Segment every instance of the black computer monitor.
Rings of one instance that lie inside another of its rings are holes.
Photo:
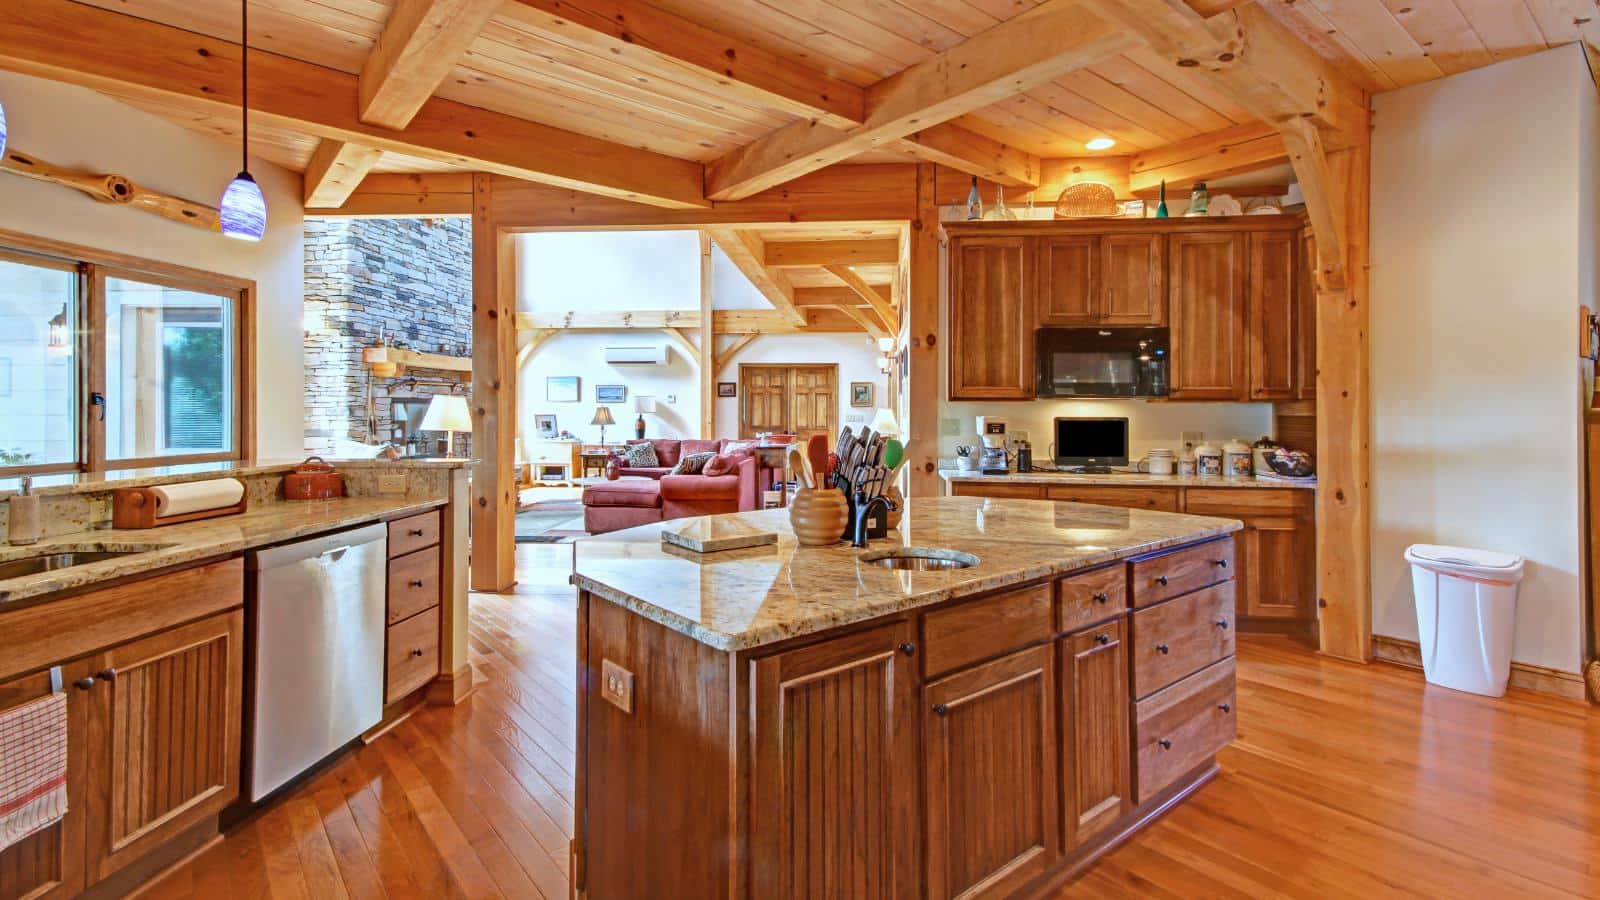
[[[1059,417],[1054,419],[1055,445],[1055,464],[1064,467],[1091,466],[1126,466],[1128,462],[1128,419],[1124,417]]]

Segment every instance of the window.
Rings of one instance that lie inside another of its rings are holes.
[[[249,457],[251,423],[247,421],[250,374],[245,342],[254,290],[250,282],[157,263],[145,263],[0,230],[0,473],[86,471]]]

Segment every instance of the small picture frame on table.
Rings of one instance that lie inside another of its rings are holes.
[[[874,385],[870,382],[850,382],[850,404],[852,408],[872,407],[874,405],[873,394]]]
[[[717,382],[716,396],[720,398],[731,398],[736,397],[736,390],[737,386],[736,382]]]
[[[556,416],[552,414],[535,414],[535,423],[537,432],[542,439],[556,439],[558,435],[557,422]]]

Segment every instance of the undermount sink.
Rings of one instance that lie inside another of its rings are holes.
[[[152,548],[141,547],[136,549],[79,551],[65,551],[49,553],[6,561],[0,561],[0,580],[38,574],[145,552]]]
[[[946,549],[903,547],[865,553],[860,558],[863,563],[887,569],[921,571],[960,569],[968,568],[979,563],[979,557],[969,553]]]

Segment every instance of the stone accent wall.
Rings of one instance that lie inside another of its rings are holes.
[[[305,314],[306,406],[305,445],[307,453],[331,454],[339,437],[373,444],[388,440],[392,430],[391,400],[405,398],[426,398],[449,389],[438,382],[456,381],[456,373],[416,369],[393,378],[375,378],[361,360],[362,352],[385,335],[392,345],[422,351],[468,356],[471,344],[471,240],[469,219],[368,219],[307,217],[305,221]],[[470,434],[456,436],[457,454],[470,453]],[[272,390],[272,372],[262,372],[260,378],[262,389]],[[369,422],[369,390],[373,422]]]

